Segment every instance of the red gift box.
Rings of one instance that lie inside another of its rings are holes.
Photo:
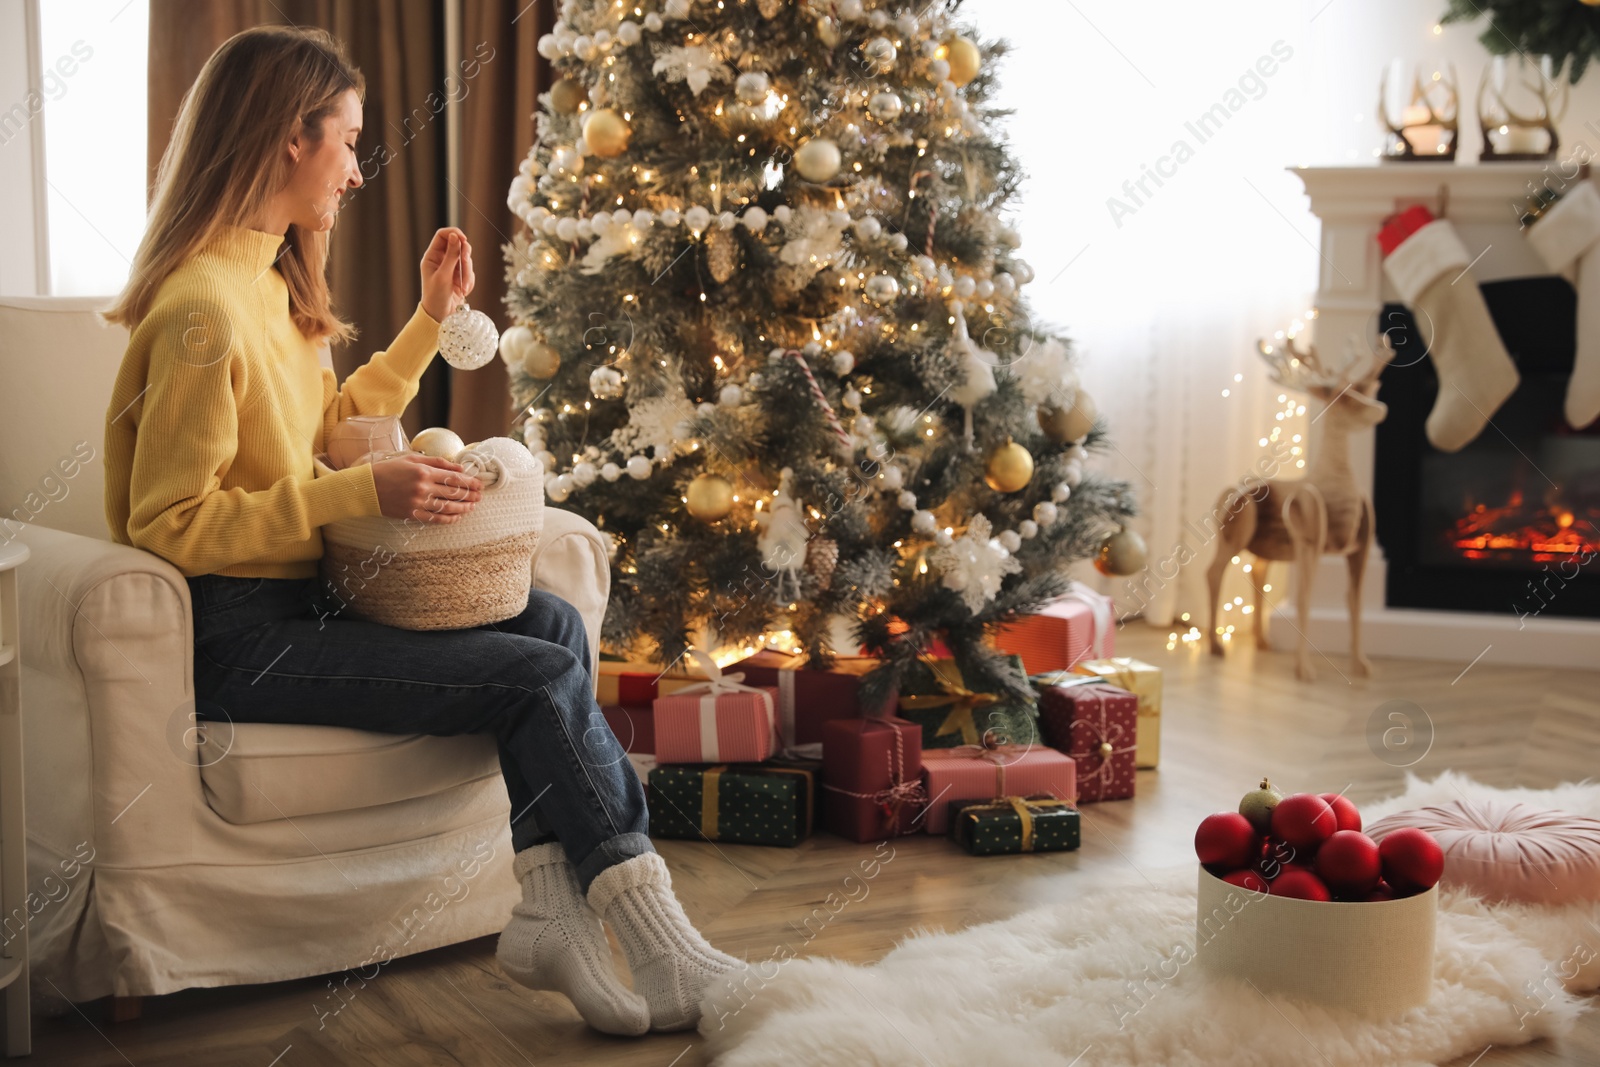
[[[664,668],[648,663],[601,660],[596,673],[596,695],[600,705],[648,706],[657,698],[694,683],[700,679],[680,665]]]
[[[1039,691],[1040,729],[1046,744],[1072,756],[1076,762],[1078,803],[1128,798],[1134,796],[1137,744],[1138,696],[1098,680],[1069,674],[1059,679],[1035,679]]]
[[[1104,658],[1113,654],[1114,630],[1111,599],[1075,581],[1066,594],[1033,614],[1021,617],[1001,627],[995,637],[995,646],[1006,653],[1020,655],[1029,675],[1052,671],[1068,670],[1081,661]]]
[[[836,719],[822,723],[823,747],[822,825],[829,831],[858,842],[876,841],[915,831],[927,797],[922,788],[921,726],[906,720],[890,717],[866,719]]]
[[[693,649],[689,654],[708,679],[656,698],[654,705],[656,753],[658,764],[761,762],[777,752],[776,688],[748,686],[731,677],[725,677],[710,656]]]
[[[778,727],[782,751],[798,757],[815,758],[820,755],[823,723],[833,719],[893,715],[894,703],[892,699],[879,708],[862,709],[859,698],[860,678],[882,664],[881,659],[839,657],[828,670],[806,668],[806,656],[764,650],[731,666],[728,670],[742,673],[745,684],[776,688],[778,692]]]
[[[1005,745],[989,747],[967,745],[954,748],[930,750],[923,755],[923,776],[928,798],[926,828],[929,833],[945,833],[948,824],[950,800],[982,801],[1005,796],[1046,794],[1069,801],[1075,798],[1075,764],[1070,756],[1050,748]]]
[[[626,753],[653,754],[655,747],[655,727],[652,707],[609,705],[601,708],[602,715],[613,733],[622,745]]]

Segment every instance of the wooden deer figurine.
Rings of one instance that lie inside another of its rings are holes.
[[[1311,395],[1320,410],[1310,422],[1315,440],[1303,479],[1247,479],[1223,493],[1216,506],[1218,551],[1207,573],[1210,597],[1209,645],[1214,655],[1224,654],[1217,630],[1219,593],[1225,569],[1234,555],[1248,549],[1257,562],[1251,569],[1257,647],[1268,648],[1264,588],[1268,571],[1261,561],[1293,561],[1299,635],[1296,674],[1303,681],[1315,678],[1307,636],[1313,581],[1321,555],[1344,555],[1348,565],[1352,671],[1360,677],[1370,674],[1370,663],[1360,649],[1361,584],[1374,527],[1372,500],[1357,489],[1348,454],[1348,436],[1382,422],[1388,407],[1375,399],[1381,371],[1394,354],[1385,336],[1382,354],[1356,380],[1348,376],[1362,356],[1332,372],[1319,361],[1314,348],[1296,349],[1292,335],[1281,344],[1260,343],[1259,352],[1272,368],[1271,379],[1286,388]]]

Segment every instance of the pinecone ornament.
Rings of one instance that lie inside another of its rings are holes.
[[[837,566],[840,552],[836,541],[821,537],[812,539],[808,547],[806,563],[807,569],[817,578],[819,589],[826,591],[830,588],[833,576]]]
[[[712,277],[719,283],[725,283],[737,271],[740,249],[739,243],[732,231],[716,227],[708,232],[706,241],[708,265]]]

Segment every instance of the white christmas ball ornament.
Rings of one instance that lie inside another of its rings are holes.
[[[735,407],[743,403],[743,391],[739,385],[731,383],[722,387],[719,393],[718,402],[725,407]]]
[[[626,471],[630,478],[637,480],[644,480],[650,477],[652,467],[649,459],[641,455],[634,455],[626,461]]]
[[[452,459],[464,449],[465,443],[457,434],[447,428],[439,427],[431,427],[423,430],[410,439],[410,449],[433,458]]]
[[[1000,272],[995,275],[993,281],[994,292],[1003,297],[1010,297],[1016,290],[1016,281],[1010,273]]]
[[[937,529],[937,521],[933,512],[926,510],[918,510],[913,513],[911,521],[911,529],[920,535],[927,536],[934,534]]]
[[[928,65],[928,73],[930,80],[938,84],[942,84],[947,81],[950,71],[950,64],[945,59],[932,59]]]
[[[842,163],[842,157],[838,146],[832,141],[825,138],[813,138],[796,150],[793,159],[796,170],[805,180],[818,183],[830,180],[837,174]]]
[[[574,146],[563,145],[558,147],[553,151],[551,159],[551,169],[556,175],[565,177],[579,173],[583,170],[582,156]]]
[[[976,282],[976,295],[981,299],[988,299],[994,294],[995,288],[994,282],[990,279],[986,278]]]
[[[836,375],[842,377],[850,373],[855,368],[855,356],[848,350],[841,350],[832,355],[831,368]]]
[[[766,73],[759,71],[747,71],[739,76],[735,84],[735,95],[742,102],[748,105],[762,104],[770,88],[770,80]]]
[[[685,19],[689,17],[692,0],[666,0],[663,9],[663,13],[666,18],[679,19]]]
[[[662,17],[657,12],[650,12],[644,16],[643,23],[643,28],[651,33],[658,32],[662,29],[663,23]]]
[[[586,61],[594,59],[597,50],[593,39],[587,35],[580,35],[573,42],[572,51],[581,59]]]
[[[877,9],[872,11],[868,17],[868,24],[874,29],[882,29],[888,26],[889,22],[889,15],[881,9]]]
[[[586,461],[580,461],[574,465],[570,473],[575,485],[580,488],[588,487],[595,481],[598,475],[598,470],[592,462]]]
[[[545,471],[553,470],[556,464],[556,456],[547,450],[542,450],[534,456],[538,460]]]
[[[621,397],[624,391],[624,381],[621,373],[612,366],[599,366],[590,374],[589,383],[591,391],[596,398],[606,400]]]
[[[553,502],[558,504],[564,502],[570,496],[575,484],[570,474],[562,474],[545,482],[547,497]]]
[[[618,481],[622,473],[622,469],[614,462],[607,462],[600,469],[600,476],[605,482],[612,483]]]
[[[853,228],[856,236],[864,240],[872,240],[881,235],[882,226],[878,219],[872,216],[867,216],[855,221]]]
[[[483,366],[495,357],[498,345],[498,332],[492,320],[485,313],[471,309],[464,301],[457,310],[446,318],[440,326],[438,340],[440,353],[453,368],[464,370],[473,370]]]
[[[841,398],[844,405],[852,410],[856,410],[860,408],[862,400],[862,394],[857,390],[852,388],[845,391]]]
[[[639,24],[626,20],[619,24],[617,31],[617,39],[625,46],[637,45],[641,39],[641,33]]]
[[[698,404],[696,410],[697,414],[702,418],[711,418],[715,413],[716,405],[708,401]]]
[[[591,219],[587,218],[580,218],[576,224],[576,235],[579,240],[591,240],[595,235],[595,227]]]
[[[863,46],[863,53],[871,67],[878,73],[886,73],[892,70],[898,58],[898,51],[894,43],[886,37],[874,37]]]
[[[976,291],[976,281],[969,275],[962,275],[955,280],[953,287],[954,294],[961,299],[970,299]]]
[[[902,490],[897,497],[897,504],[904,510],[913,511],[917,511],[917,500],[915,494],[909,490]]]
[[[552,215],[545,218],[540,224],[540,228],[545,235],[555,237],[558,235],[559,224],[561,220],[559,217]]]
[[[563,217],[557,222],[556,235],[560,240],[567,242],[575,241],[578,237],[578,221],[570,217]]]
[[[1059,510],[1056,504],[1050,501],[1041,501],[1035,505],[1032,513],[1034,521],[1043,526],[1049,525],[1055,522],[1059,515]]]
[[[847,21],[854,21],[860,19],[863,14],[863,0],[839,0],[837,10],[840,18]]]
[[[499,353],[509,369],[520,366],[529,348],[536,341],[530,327],[518,324],[510,327],[500,336]]]
[[[908,239],[904,233],[896,232],[890,236],[889,243],[892,249],[896,252],[904,252],[908,245]]]
[[[881,306],[891,303],[898,297],[900,290],[899,282],[893,277],[888,275],[874,275],[865,282],[865,294],[873,303]]]
[[[1035,274],[1031,266],[1024,261],[1016,260],[1013,263],[1012,273],[1019,285],[1025,285],[1034,280]]]
[[[609,226],[612,220],[612,215],[608,211],[601,210],[593,213],[590,217],[590,221],[593,228],[596,232],[603,232],[605,228]]]

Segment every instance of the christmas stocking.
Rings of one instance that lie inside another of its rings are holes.
[[[1491,417],[1519,383],[1518,374],[1494,326],[1476,282],[1465,272],[1471,260],[1448,220],[1435,220],[1425,207],[1415,206],[1391,218],[1378,233],[1385,273],[1412,312],[1433,361],[1440,383],[1438,399],[1426,422],[1426,435],[1435,448],[1445,452],[1456,452],[1476,438]]]
[[[1600,194],[1593,185],[1585,181],[1545,210],[1527,234],[1530,243],[1553,272],[1561,272],[1576,261],[1577,319],[1577,348],[1575,365],[1565,401],[1565,417],[1572,428],[1580,430],[1600,416]]]

